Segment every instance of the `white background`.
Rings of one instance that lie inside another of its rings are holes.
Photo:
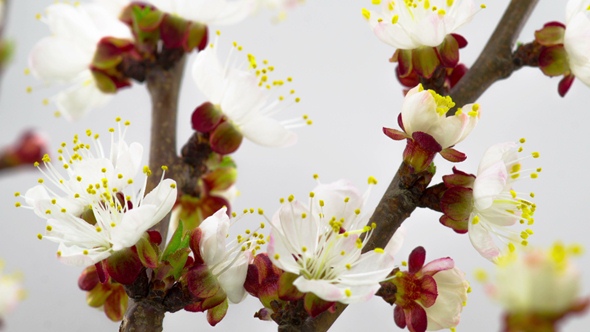
[[[278,117],[285,120],[307,112],[313,119],[315,125],[298,130],[299,141],[296,146],[283,149],[263,148],[246,141],[235,155],[240,175],[238,184],[241,194],[233,207],[238,211],[246,207],[263,207],[270,216],[279,206],[278,199],[291,193],[303,198],[315,185],[311,174],[319,172],[321,181],[328,182],[348,177],[364,191],[368,175],[381,181],[373,191],[369,204],[373,209],[399,165],[404,144],[387,139],[380,130],[384,126],[397,127],[396,118],[402,102],[402,93],[394,75],[394,65],[387,61],[394,50],[373,35],[360,13],[361,8],[371,6],[369,0],[311,0],[290,14],[286,21],[274,25],[267,10],[234,26],[222,28],[221,55],[227,54],[228,45],[235,40],[256,56],[269,59],[281,75],[291,75],[302,102]],[[558,240],[588,244],[590,218],[585,210],[590,203],[586,168],[590,155],[588,125],[590,89],[578,80],[564,99],[557,95],[557,78],[549,79],[536,69],[525,68],[515,73],[509,80],[496,83],[481,99],[482,119],[476,130],[457,148],[470,156],[459,168],[474,173],[482,153],[491,144],[527,137],[529,151],[540,150],[542,159],[528,159],[530,168],[543,166],[540,179],[517,182],[516,189],[523,192],[536,191],[538,208],[532,244],[548,245]],[[81,270],[60,264],[55,258],[56,244],[35,238],[45,225],[29,211],[15,208],[13,193],[33,186],[39,176],[35,170],[3,172],[0,178],[0,255],[6,262],[8,271],[19,270],[24,274],[28,298],[6,319],[7,331],[116,331],[119,325],[107,320],[102,312],[89,308],[76,282]],[[149,100],[144,87],[138,84],[130,90],[121,91],[106,108],[94,111],[77,124],[53,116],[55,106],[43,106],[42,100],[59,90],[45,87],[30,76],[24,76],[27,54],[36,41],[48,34],[46,26],[33,18],[53,1],[47,0],[12,0],[7,35],[17,43],[14,61],[3,77],[0,104],[0,145],[9,144],[25,128],[38,128],[50,135],[53,153],[61,141],[69,141],[73,135],[89,128],[105,134],[117,115],[133,122],[126,139],[149,145]],[[473,282],[473,291],[464,310],[459,331],[498,331],[501,314],[498,305],[490,301],[473,277],[473,271],[480,266],[492,271],[492,265],[475,252],[466,235],[458,235],[438,223],[439,213],[418,210],[406,223],[408,236],[398,261],[404,260],[415,245],[424,245],[428,260],[451,255]],[[391,307],[378,297],[366,303],[350,306],[333,327],[332,331],[396,331]],[[471,23],[458,31],[468,39],[469,45],[461,54],[463,63],[471,65],[509,1],[487,1],[487,9],[479,13]],[[225,319],[215,329],[219,331],[276,331],[274,323],[256,321],[250,317],[260,306],[256,299],[249,298],[241,304],[231,306]],[[189,120],[192,109],[205,101],[188,74],[182,91],[180,107],[179,142],[185,141],[191,133]],[[563,20],[565,0],[541,1],[521,37],[522,42],[531,41],[533,32],[549,20]],[[209,331],[204,313],[177,313],[167,315],[164,326],[167,331]],[[576,261],[583,272],[584,294],[588,294],[590,282],[590,254]],[[564,331],[587,331],[590,321],[589,317],[568,321]],[[452,165],[437,157],[438,174],[433,183],[450,172]],[[258,223],[257,218],[243,218],[243,223]],[[34,86],[32,95],[24,92],[29,85]]]

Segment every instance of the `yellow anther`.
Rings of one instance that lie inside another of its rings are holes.
[[[526,138],[520,138],[519,141],[522,145],[523,144],[526,142]]]
[[[478,224],[480,220],[479,216],[475,215],[477,216],[474,216],[472,220],[472,224],[474,225]]]
[[[292,202],[294,200],[294,196],[293,195],[289,195],[288,200],[290,202]]]
[[[356,210],[354,211],[356,215],[359,215],[361,211],[361,210],[357,208],[358,209],[354,209]]]
[[[382,248],[376,248],[373,250],[377,253],[382,254],[384,253],[384,249]]]
[[[42,240],[43,237],[42,234],[38,233],[40,234],[37,234],[37,238],[40,240]]]
[[[349,297],[353,294],[352,293],[350,289],[346,289],[345,291],[345,295],[348,297]]]
[[[378,182],[376,178],[372,176],[371,175],[368,179],[368,184],[371,185],[376,185]]]
[[[540,153],[538,152],[532,152],[533,159],[534,158],[538,158],[540,157]]]
[[[483,283],[487,281],[488,277],[488,276],[487,272],[483,269],[476,269],[474,273],[474,276],[477,281]]]
[[[263,209],[259,208],[258,210],[258,214],[261,215],[265,214],[264,213]]]
[[[324,200],[319,200],[319,203],[320,207],[323,207],[325,204]]]
[[[310,198],[314,198],[315,197],[315,193],[314,192],[310,192],[309,195]]]
[[[279,260],[280,258],[280,256],[277,252],[274,256],[275,260]]]

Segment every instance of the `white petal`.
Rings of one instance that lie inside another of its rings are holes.
[[[76,120],[80,118],[91,110],[102,106],[110,100],[111,96],[100,91],[96,85],[89,71],[84,76],[83,80],[68,89],[61,92],[56,96],[56,105],[63,115],[70,120]]]
[[[476,209],[480,211],[489,208],[497,197],[505,188],[508,180],[508,176],[505,164],[501,160],[492,165],[489,165],[483,172],[478,174],[474,182],[473,191],[474,204]]]
[[[229,218],[226,213],[227,208],[223,207],[211,216],[205,219],[199,226],[203,233],[200,244],[200,249],[201,255],[206,265],[211,266],[215,265],[222,261],[226,256],[226,247],[225,243],[229,228]]]
[[[278,232],[271,231],[270,237],[267,248],[268,255],[273,264],[282,270],[288,272],[296,274],[300,274],[301,267],[297,263],[290,250],[286,246],[287,239],[285,239],[283,235],[279,235]],[[278,253],[279,257],[277,260],[276,258]]]
[[[91,17],[86,11],[86,4],[82,4],[76,7],[68,4],[59,3],[51,5],[46,9],[47,15],[45,21],[49,26],[53,34],[58,37],[71,41],[88,54],[93,54],[96,48],[96,44],[102,36],[93,24]]]
[[[57,258],[62,262],[67,265],[83,267],[87,267],[95,264],[109,257],[112,254],[108,251],[88,250],[85,248],[83,248],[76,246],[70,246],[70,247],[60,244],[58,250],[61,254]],[[88,254],[84,254],[84,250],[88,251]]]
[[[82,72],[88,68],[93,56],[85,52],[76,45],[72,41],[54,36],[41,39],[33,48],[28,60],[31,71],[35,77],[48,82],[68,82],[74,80]]]
[[[217,47],[207,47],[204,51],[199,52],[192,67],[192,71],[193,77],[199,89],[207,98],[212,104],[220,104],[224,91],[224,69],[217,56]]]
[[[158,185],[158,186],[145,196],[142,202],[142,205],[152,205],[156,207],[156,209],[151,217],[151,227],[162,220],[171,210],[177,198],[177,193],[176,182],[171,179],[163,179]]]
[[[269,95],[265,88],[258,87],[258,79],[253,73],[235,69],[229,71],[227,78],[224,94],[220,104],[223,113],[233,122],[239,127],[248,122],[250,118],[256,118],[260,116],[259,112],[267,103]]]
[[[500,250],[494,242],[492,235],[487,229],[482,226],[481,222],[474,225],[470,220],[468,224],[468,232],[470,240],[475,249],[484,257],[489,260],[492,260],[496,257],[500,255]]]
[[[407,96],[404,100],[402,107],[402,121],[406,132],[410,135],[415,132],[422,132],[429,133],[430,128],[438,123],[441,119],[441,118],[436,111],[437,106],[433,96],[426,90]]]
[[[146,231],[155,224],[153,217],[157,212],[157,206],[153,205],[142,204],[142,205],[125,212],[121,221],[117,226],[111,229],[111,242],[113,245],[113,250],[117,251],[135,245]]]
[[[91,19],[94,26],[101,36],[110,36],[119,38],[132,39],[133,37],[129,27],[118,19],[118,15],[114,15],[106,8],[97,4],[85,4],[84,8]]]
[[[363,213],[364,200],[361,193],[358,190],[349,180],[342,179],[328,184],[320,184],[313,189],[314,195],[314,201],[313,212],[316,216],[321,212],[328,221],[333,218],[337,220],[344,219],[344,228],[348,230],[353,218],[356,218],[355,210],[360,208]],[[324,202],[323,208],[319,204],[320,200]],[[347,197],[349,202],[344,202]]]
[[[257,144],[269,147],[286,147],[295,144],[297,140],[297,135],[293,132],[287,129],[278,121],[268,117],[260,116],[249,120],[241,125],[239,129],[246,138]]]
[[[309,280],[302,277],[298,277],[293,283],[299,291],[306,293],[306,292],[310,292],[314,294],[320,298],[326,301],[340,301],[345,297],[344,293],[344,289],[340,289],[337,285],[325,280]]]
[[[573,74],[587,85],[590,85],[590,57],[588,52],[590,52],[590,19],[586,13],[579,13],[572,18],[565,31],[564,42],[564,46],[568,56],[568,61]]]
[[[235,303],[241,302],[246,297],[246,291],[244,287],[244,283],[246,279],[248,267],[248,262],[249,252],[244,252],[239,254],[242,256],[226,271],[219,276],[218,275],[218,280],[222,288],[225,292],[230,302]]]
[[[257,5],[256,0],[239,0],[235,1],[217,0],[179,0],[179,9],[182,16],[189,20],[200,22],[209,25],[227,25],[236,23],[244,19],[252,13],[256,9]]]
[[[425,308],[428,320],[428,326],[427,330],[437,330],[449,328],[457,326],[460,320],[460,316],[464,303],[467,299],[467,290],[469,286],[468,282],[465,280],[464,273],[454,267],[453,269],[442,271],[433,276],[437,284],[437,289],[438,295],[435,304],[429,308]]]
[[[482,172],[487,168],[495,164],[499,161],[503,161],[506,155],[509,151],[513,151],[515,155],[517,149],[517,145],[513,142],[506,142],[502,143],[496,144],[487,149],[482,158],[479,165],[478,170],[478,174]],[[510,162],[514,161],[511,158]]]

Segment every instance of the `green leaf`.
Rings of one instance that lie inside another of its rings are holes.
[[[177,227],[170,241],[162,254],[161,260],[163,261],[165,260],[167,261],[170,255],[182,248],[188,247],[188,240],[183,241],[183,223],[179,222]],[[183,247],[184,241],[186,243]]]

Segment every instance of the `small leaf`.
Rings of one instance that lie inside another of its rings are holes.
[[[159,253],[158,246],[154,244],[149,240],[149,236],[146,234],[143,235],[135,245],[137,252],[139,258],[142,264],[147,268],[155,269],[158,265],[159,259],[158,261]]]
[[[105,260],[106,270],[113,280],[125,285],[132,284],[143,270],[143,266],[137,254],[133,252],[130,248],[128,248],[115,252]]]
[[[199,265],[190,269],[186,274],[187,278],[187,284],[188,288],[192,295],[198,298],[204,299],[213,296],[217,293],[220,288],[220,286],[216,278],[209,270],[207,266],[203,265]]]
[[[167,260],[170,255],[180,249],[181,249],[183,233],[183,227],[182,222],[179,222],[177,227],[175,231],[161,256],[161,261]]]
[[[323,300],[312,293],[306,293],[304,297],[304,308],[309,315],[313,318],[317,316],[327,310],[334,305],[334,302],[330,302]]]

